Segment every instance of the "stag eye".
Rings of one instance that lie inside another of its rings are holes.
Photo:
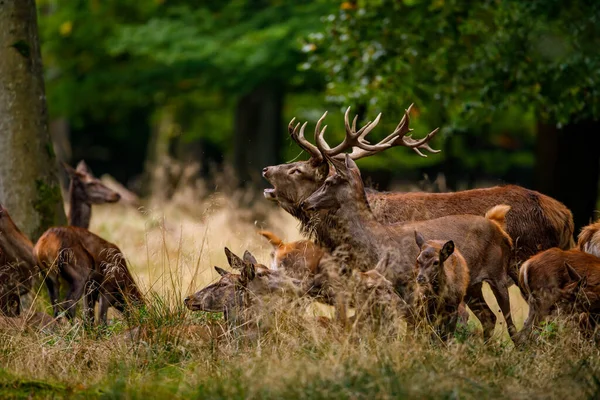
[[[438,266],[439,265],[439,261],[437,260],[436,259],[433,263],[434,266]]]
[[[290,175],[297,174],[301,173],[301,171],[297,168],[292,169],[289,173]]]

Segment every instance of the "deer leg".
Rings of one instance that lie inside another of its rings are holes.
[[[95,317],[95,306],[98,299],[99,291],[97,283],[92,280],[87,283],[84,296],[84,319],[86,323],[93,326]]]
[[[107,325],[107,315],[108,309],[110,306],[110,301],[106,298],[104,294],[103,293],[100,297],[99,304],[99,319],[102,325]]]
[[[70,287],[67,293],[66,298],[64,302],[64,308],[66,309],[68,318],[72,321],[75,317],[76,313],[77,302],[82,296],[84,292],[86,285],[86,281],[82,279],[74,279],[71,283]]]
[[[492,290],[496,298],[507,325],[508,333],[512,340],[517,332],[516,328],[512,319],[510,305],[510,299],[506,282],[499,284],[496,282],[489,282]]]
[[[54,318],[58,317],[63,308],[59,305],[58,301],[60,288],[60,283],[58,275],[49,274],[45,280],[54,314]]]
[[[484,340],[486,341],[490,339],[494,331],[496,320],[496,316],[487,304],[483,296],[482,289],[483,283],[478,283],[468,289],[467,294],[465,297],[465,301],[471,310],[482,324]]]
[[[542,319],[544,315],[539,311],[535,300],[530,297],[528,298],[529,310],[528,315],[524,323],[522,330],[515,335],[514,342],[519,345],[523,345],[528,339],[532,331],[534,326]]]

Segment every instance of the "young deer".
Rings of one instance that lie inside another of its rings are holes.
[[[561,203],[541,193],[513,185],[506,185],[483,189],[477,189],[448,193],[408,193],[367,191],[366,195],[375,218],[383,224],[432,219],[449,215],[471,214],[483,216],[487,210],[498,204],[507,204],[512,208],[506,219],[506,230],[515,242],[515,258],[513,264],[519,264],[538,252],[553,247],[568,249],[574,246],[573,238],[574,224],[571,212]],[[354,160],[373,155],[388,148],[398,146],[410,148],[422,156],[421,149],[436,153],[427,143],[436,135],[437,129],[418,141],[408,136],[410,106],[393,132],[376,145],[369,145],[365,137],[378,123],[380,116],[357,131],[355,118],[351,127],[348,119],[349,107],[345,115],[346,137],[340,145],[330,148],[323,138],[325,127],[321,130],[321,125],[327,113],[318,121],[315,131],[316,147],[304,138],[305,123],[300,127],[290,122],[289,131],[292,138],[299,146],[310,154],[310,160],[265,167],[262,176],[273,185],[273,189],[266,189],[264,194],[267,199],[275,201],[284,209],[300,221],[302,231],[315,239],[317,244],[328,250],[332,249],[332,243],[328,242],[328,227],[325,219],[316,224],[312,213],[302,209],[299,205],[319,188],[332,173],[326,158],[327,156],[343,163],[346,150],[351,149],[350,157]],[[518,281],[518,270],[514,265],[509,272],[514,281]]]
[[[584,227],[583,227],[581,231],[578,236],[577,249],[584,252],[591,254],[597,257],[600,257],[600,222],[596,222]]]
[[[529,312],[523,328],[517,335],[518,343],[524,343],[528,338],[534,326],[548,316],[552,311],[560,306],[565,306],[569,312],[591,314],[595,316],[592,320],[596,320],[600,311],[600,258],[590,254],[574,249],[566,251],[557,248],[553,248],[540,253],[527,260],[521,267],[519,276],[520,284],[524,291],[529,305]]]
[[[32,254],[33,244],[19,229],[11,218],[7,210],[0,204],[0,314],[11,316],[19,315],[21,308],[21,297],[27,295],[31,290],[36,272],[36,264]]]
[[[267,239],[273,247],[271,255],[273,269],[282,269],[288,276],[303,280],[315,275],[316,274],[321,260],[324,254],[324,250],[309,240],[303,240],[286,243],[273,233],[269,231],[261,230],[258,233]]]
[[[245,251],[242,259],[225,247],[225,252],[229,265],[234,269],[240,271],[240,274],[234,274],[216,266],[214,268],[221,277],[216,283],[209,285],[192,295],[185,298],[184,303],[187,308],[194,311],[223,312],[225,320],[232,324],[238,324],[243,313],[246,310],[262,296],[275,293],[292,293],[298,296],[301,292],[301,282],[286,275],[281,271],[270,269],[262,264],[259,264],[250,252]]]
[[[44,232],[33,249],[33,254],[45,280],[53,307],[55,318],[62,310],[66,310],[69,318],[73,319],[76,312],[76,303],[84,294],[84,316],[93,322],[95,302],[100,298],[99,316],[102,323],[106,324],[107,311],[111,306],[123,313],[128,306],[139,306],[145,303],[142,295],[128,269],[124,256],[118,247],[85,229],[77,227],[53,227]],[[61,277],[68,283],[69,287],[64,303],[58,302]]]
[[[330,226],[327,241],[334,246],[347,246],[352,249],[354,258],[351,262],[353,267],[364,271],[371,269],[386,252],[390,252],[390,264],[382,274],[389,280],[393,281],[396,292],[411,305],[413,293],[411,284],[414,280],[414,262],[419,252],[414,239],[414,229],[429,237],[453,240],[461,250],[470,268],[470,279],[465,301],[483,324],[485,338],[491,337],[496,317],[484,300],[482,292],[482,283],[487,280],[498,301],[511,336],[516,332],[511,316],[508,289],[509,281],[508,272],[512,251],[512,241],[503,228],[506,214],[511,207],[504,205],[496,206],[487,212],[485,217],[473,215],[452,215],[424,221],[386,225],[379,222],[373,214],[367,200],[359,169],[348,154],[344,164],[334,160],[336,173],[327,178],[322,186],[301,204],[309,212],[319,212],[319,218]]]
[[[415,240],[420,252],[416,260],[416,269],[418,274],[416,279],[418,287],[416,299],[421,302],[424,310],[426,319],[433,323],[436,331],[443,340],[447,340],[449,335],[454,332],[459,316],[459,310],[464,307],[464,299],[469,283],[469,270],[465,259],[455,246],[453,241],[426,240],[421,233],[415,231]]]
[[[74,170],[69,164],[62,163],[71,178],[69,189],[69,205],[68,222],[70,226],[75,226],[87,229],[89,228],[91,217],[91,206],[94,204],[113,203],[119,201],[121,195],[105,186],[100,180],[93,176],[86,163],[82,159]]]

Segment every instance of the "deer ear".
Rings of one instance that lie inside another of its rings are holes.
[[[62,165],[66,172],[72,177],[76,176],[77,175],[77,171],[71,167],[71,166],[64,162],[61,162]]]
[[[243,261],[247,263],[250,263],[255,265],[258,264],[258,263],[255,257],[247,250],[244,253],[243,257]]]
[[[582,280],[582,278],[580,274],[569,264],[566,262],[565,261],[564,266],[570,279],[575,282]]]
[[[347,170],[355,172],[359,174],[360,176],[360,171],[355,161],[351,158],[350,154],[346,153],[345,158],[345,166]]]
[[[232,252],[226,247],[225,248],[225,253],[229,264],[232,268],[240,270],[244,267],[244,261]]]
[[[425,239],[421,233],[415,230],[414,232],[416,244],[417,244],[419,248],[423,248],[422,247],[425,243]]]
[[[76,171],[82,173],[91,174],[91,171],[83,159],[77,165],[76,167]]]
[[[217,266],[214,266],[214,268],[216,271],[220,276],[224,276],[228,274],[229,274],[229,272]]]
[[[455,247],[455,246],[452,240],[450,240],[444,244],[440,252],[440,263],[442,263],[449,257],[454,253]]]
[[[253,280],[255,277],[255,268],[254,264],[249,263],[245,263],[242,269],[241,276],[242,282],[246,283]]]
[[[375,270],[376,270],[380,272],[384,272],[388,266],[390,261],[390,253],[386,252],[379,260],[375,268]]]

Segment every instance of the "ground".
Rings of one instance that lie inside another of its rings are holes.
[[[502,325],[498,324],[496,334],[491,343],[483,344],[476,321],[458,332],[448,346],[432,342],[423,337],[408,338],[401,332],[392,337],[358,329],[343,333],[338,327],[324,327],[316,323],[309,312],[299,313],[284,309],[273,311],[270,327],[245,340],[235,333],[224,339],[217,339],[219,315],[191,312],[183,307],[182,299],[218,278],[213,266],[227,267],[223,246],[239,254],[248,249],[262,262],[267,263],[271,246],[255,231],[263,228],[272,230],[289,241],[300,238],[294,218],[260,200],[253,211],[239,207],[225,196],[216,195],[205,201],[188,201],[186,208],[177,203],[149,206],[138,211],[118,204],[94,207],[91,230],[117,244],[127,257],[131,271],[151,303],[145,312],[128,319],[111,312],[111,325],[107,328],[86,329],[78,322],[54,333],[14,330],[0,331],[0,398],[9,398],[369,398],[589,398],[598,396],[600,389],[600,355],[594,343],[584,339],[569,325],[554,321],[544,326],[530,346],[516,350]],[[511,290],[512,309],[519,330],[528,307],[514,286]],[[133,345],[127,330],[141,323],[151,328]],[[44,287],[33,305],[39,310],[48,310]],[[264,223],[254,223],[254,215],[260,215]],[[490,295],[491,304],[498,310]]]

